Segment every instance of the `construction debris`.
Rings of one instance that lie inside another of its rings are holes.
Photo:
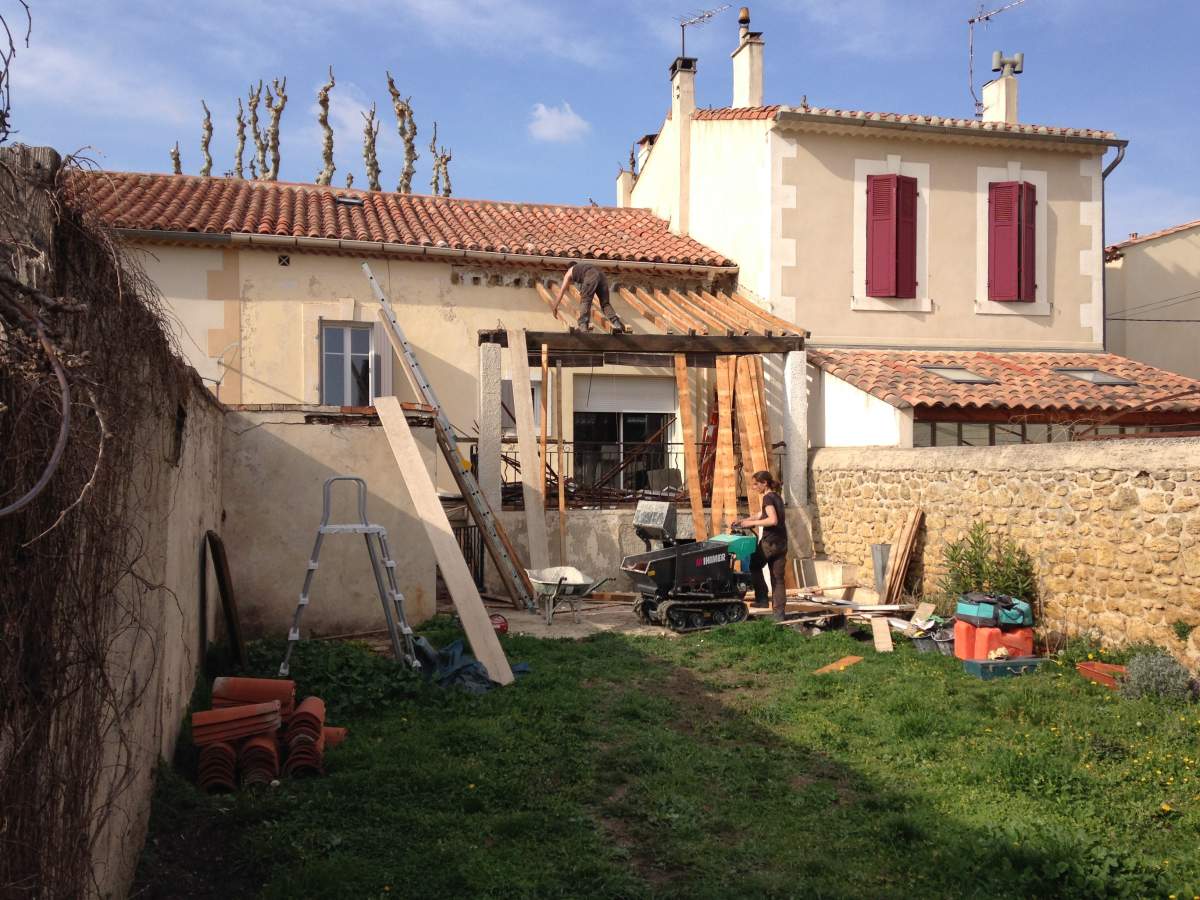
[[[850,655],[842,658],[816,670],[812,673],[818,675],[841,671],[857,663],[862,661],[863,657]]]

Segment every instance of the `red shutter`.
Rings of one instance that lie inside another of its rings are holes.
[[[905,176],[897,176],[896,289],[894,296],[898,298],[915,298],[917,285],[916,274],[917,239],[916,213],[917,207],[917,179]]]
[[[1026,182],[1022,184],[1020,210],[1020,253],[1019,300],[1033,302],[1036,298],[1036,189],[1033,184]]]
[[[867,249],[866,294],[872,297],[896,297],[897,278],[896,263],[897,208],[896,200],[898,175],[867,175]]]
[[[988,299],[994,301],[1014,301],[1019,299],[1020,243],[1021,182],[999,182],[989,184],[988,246],[989,250],[988,271]]]

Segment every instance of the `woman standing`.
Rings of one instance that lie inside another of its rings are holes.
[[[734,521],[730,525],[744,527],[762,526],[762,534],[750,562],[755,592],[755,607],[766,608],[768,591],[762,571],[764,565],[769,565],[771,576],[771,603],[775,620],[783,620],[785,614],[786,594],[785,577],[788,539],[783,500],[778,492],[780,485],[773,478],[770,472],[764,470],[753,474],[749,487],[762,497],[762,511],[757,515]]]

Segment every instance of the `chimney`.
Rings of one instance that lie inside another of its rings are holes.
[[[1023,72],[1023,53],[1017,53],[1011,58],[1004,57],[1002,51],[994,51],[992,59],[992,71],[1001,73],[999,77],[983,85],[983,122],[1017,123],[1018,119],[1018,87],[1016,75]]]
[[[674,215],[671,222],[671,231],[683,235],[688,234],[690,205],[690,156],[691,144],[690,135],[693,115],[696,109],[695,90],[696,59],[680,56],[672,63],[670,70],[672,93],[671,113],[676,137],[677,180],[674,191],[677,201]]]
[[[632,193],[634,181],[634,177],[632,172],[622,169],[619,173],[616,180],[616,206],[623,208],[629,208],[632,204]]]
[[[763,63],[764,45],[761,32],[749,32],[750,14],[748,7],[742,7],[739,12],[739,45],[731,55],[733,62],[733,91],[732,106],[736,108],[755,107],[761,106],[763,102]]]

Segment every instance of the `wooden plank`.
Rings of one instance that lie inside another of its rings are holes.
[[[549,420],[548,397],[550,390],[549,376],[548,347],[542,343],[541,348],[541,374],[540,409],[540,481],[541,489],[544,493],[547,480],[548,454],[548,436]]]
[[[557,463],[558,481],[557,488],[559,544],[559,565],[566,565],[566,500],[565,485],[566,479],[564,434],[563,425],[563,364],[557,363],[555,371],[555,382],[554,386],[557,445]]]
[[[747,427],[749,420],[744,413],[745,393],[742,389],[741,379],[739,369],[741,357],[730,357],[730,366],[733,379],[733,409],[738,438],[738,454],[741,464],[740,469],[747,498],[749,514],[756,515],[761,512],[761,497],[750,488],[751,475],[756,471],[750,437]]]
[[[813,674],[823,674],[842,671],[850,666],[862,661],[863,657],[859,656],[847,656],[814,671]]]
[[[537,457],[537,445],[535,441],[531,389],[525,331],[518,329],[510,329],[508,335],[510,354],[510,368],[519,452],[522,462],[521,471],[529,556],[529,569],[537,570],[549,567],[548,542],[545,523],[544,480],[540,486],[536,482],[538,468],[534,463]]]
[[[559,351],[588,352],[639,352],[669,354],[682,353],[690,356],[699,354],[748,355],[759,353],[787,353],[805,349],[805,338],[797,333],[788,336],[676,334],[645,334],[575,333],[567,331],[527,331],[527,343],[537,346],[546,342],[552,354]],[[479,343],[498,343],[508,347],[508,332],[497,329],[479,331]]]
[[[206,542],[211,555],[221,600],[228,636],[234,653],[235,661],[242,666],[247,666],[247,656],[234,589],[223,541],[215,531],[209,530],[206,533]]]
[[[918,509],[912,511],[906,519],[897,543],[889,557],[889,577],[886,586],[884,601],[890,603],[897,603],[903,594],[905,576],[916,541],[923,512]],[[894,557],[896,566],[891,565]]]
[[[739,421],[739,429],[743,443],[743,464],[747,482],[753,473],[770,468],[767,452],[763,445],[760,398],[753,374],[753,362],[749,356],[736,357],[737,374],[736,391],[736,402]],[[758,512],[762,506],[758,495],[752,493],[750,503],[751,512]]]
[[[648,305],[660,310],[667,319],[675,325],[680,334],[687,335],[691,332],[703,330],[703,324],[669,301],[659,292],[651,292],[641,288],[635,288],[636,295]]]
[[[717,452],[715,464],[713,486],[713,510],[712,533],[719,534],[724,532],[729,521],[737,516],[736,477],[733,441],[732,404],[732,357],[724,356],[717,360],[717,387],[718,409]],[[719,508],[720,517],[716,516]]]
[[[474,655],[486,667],[491,679],[502,685],[513,682],[513,674],[446,515],[432,480],[397,399],[391,396],[376,398],[376,410],[412,502],[416,516],[422,523],[433,550],[435,560],[455,606]]]
[[[697,540],[707,539],[708,531],[704,516],[703,497],[700,478],[695,426],[695,418],[690,389],[689,373],[686,358],[677,354],[674,359],[677,390],[682,429],[681,437],[684,445],[685,483],[688,492],[693,521],[694,535]]]
[[[887,617],[873,617],[871,621],[872,634],[875,650],[878,652],[892,652],[894,648],[891,633],[890,626]]]

